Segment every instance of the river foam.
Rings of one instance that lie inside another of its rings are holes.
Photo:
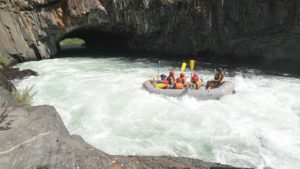
[[[19,90],[34,84],[34,90],[39,91],[34,98],[34,105],[47,104],[54,105],[60,114],[64,122],[71,133],[80,135],[89,143],[110,154],[133,155],[165,155],[190,157],[244,167],[290,169],[300,168],[300,79],[288,77],[257,74],[251,70],[236,71],[233,76],[225,78],[236,83],[237,94],[223,97],[219,100],[201,101],[189,97],[173,98],[149,93],[141,87],[143,82],[157,73],[156,63],[146,59],[106,58],[62,58],[32,62],[28,62],[18,65],[21,69],[29,68],[39,72],[39,77],[30,77],[24,80],[14,82]],[[199,73],[204,80],[210,79],[213,75],[212,69],[204,70],[200,69]],[[166,72],[172,67],[166,64],[160,70]]]

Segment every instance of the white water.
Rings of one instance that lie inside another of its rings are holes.
[[[156,64],[145,59],[133,60],[121,58],[65,58],[46,60],[35,62],[28,62],[18,65],[21,69],[29,68],[36,71],[41,75],[14,82],[19,90],[33,84],[38,92],[34,99],[34,105],[47,104],[54,105],[71,133],[80,135],[89,143],[110,154],[135,155],[165,155],[190,157],[237,166],[245,167],[287,169],[295,169],[300,168],[300,79],[276,76],[256,75],[250,72],[246,73],[238,73],[233,77],[226,77],[236,84],[237,94],[223,97],[219,100],[199,101],[188,97],[174,98],[151,94],[141,88],[142,83],[153,76],[156,72]],[[213,76],[213,72],[200,70],[203,79],[208,79]],[[163,72],[171,68],[166,66],[162,68]]]

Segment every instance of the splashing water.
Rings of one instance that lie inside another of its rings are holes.
[[[165,155],[190,157],[232,165],[244,167],[290,169],[300,168],[300,79],[278,76],[271,76],[236,70],[235,76],[225,78],[235,83],[237,94],[222,97],[220,100],[200,101],[190,97],[174,98],[149,93],[141,87],[143,82],[157,73],[156,64],[146,59],[133,60],[122,58],[62,58],[32,62],[28,62],[18,65],[21,69],[29,68],[39,72],[39,77],[31,77],[21,81],[15,81],[17,88],[21,89],[34,84],[38,92],[34,99],[34,105],[48,104],[54,105],[60,114],[64,122],[71,133],[81,135],[86,141],[109,154],[132,155]],[[207,80],[213,77],[214,71],[209,70],[199,70],[200,77]],[[172,67],[165,66],[161,69],[165,71]]]

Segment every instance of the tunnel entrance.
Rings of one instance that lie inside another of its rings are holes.
[[[76,53],[77,55],[81,53],[91,53],[112,54],[129,54],[134,52],[130,49],[130,44],[132,44],[132,38],[129,33],[123,31],[119,31],[111,32],[101,30],[101,28],[93,27],[87,28],[81,28],[70,32],[61,38],[58,43],[59,51],[58,56],[61,55]]]
[[[106,29],[99,27],[83,27],[70,32],[61,38],[57,43],[58,48],[60,49],[56,57],[103,57],[118,56],[130,58],[151,58],[160,60],[177,61],[179,62],[183,60],[195,59],[201,63],[212,63],[218,65],[230,65],[234,67],[247,67],[264,71],[281,72],[300,75],[299,62],[281,59],[271,60],[265,60],[262,58],[253,56],[249,58],[243,58],[233,54],[227,55],[215,53],[208,48],[195,54],[180,56],[182,55],[178,55],[155,53],[143,50],[148,45],[150,37],[139,37],[135,36],[131,33],[121,29],[116,28]]]

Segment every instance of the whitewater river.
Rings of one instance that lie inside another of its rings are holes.
[[[60,58],[35,62],[28,62],[18,65],[22,70],[28,68],[39,72],[39,77],[31,77],[21,81],[15,81],[17,88],[21,89],[34,84],[34,90],[38,92],[34,98],[34,105],[49,104],[55,106],[71,134],[81,135],[86,141],[98,148],[110,154],[131,155],[165,155],[190,157],[237,166],[248,167],[254,167],[260,169],[295,169],[300,168],[300,79],[283,76],[267,75],[256,70],[246,69],[225,70],[227,75],[226,80],[232,80],[236,85],[237,94],[223,97],[219,100],[201,101],[188,97],[174,98],[151,94],[142,89],[142,83],[156,74],[157,70],[157,60],[139,59],[128,59],[120,57],[110,58],[90,58]],[[206,63],[203,67],[198,65],[197,70],[203,80],[209,79],[214,75],[213,67]],[[170,63],[163,61],[161,71],[166,72],[173,67],[178,74],[180,63]],[[203,70],[204,66],[208,68]]]

